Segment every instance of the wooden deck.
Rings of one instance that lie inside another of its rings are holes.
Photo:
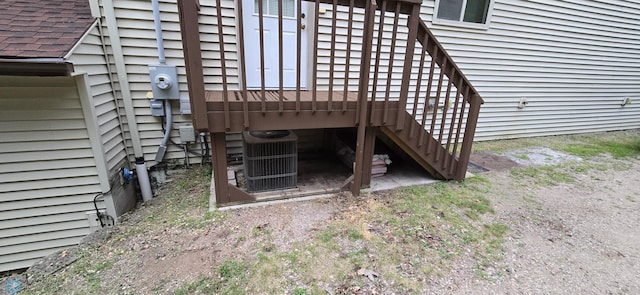
[[[371,163],[376,135],[382,132],[418,163],[437,178],[462,180],[465,176],[482,99],[479,94],[420,17],[421,0],[382,0],[378,1],[358,0],[298,0],[296,16],[297,25],[294,55],[284,57],[283,14],[278,15],[278,29],[273,33],[279,36],[276,52],[267,56],[265,48],[274,45],[265,43],[265,28],[261,20],[258,26],[259,46],[249,48],[245,53],[243,17],[238,18],[238,36],[224,35],[222,26],[216,25],[219,46],[227,45],[236,46],[238,55],[228,60],[224,49],[219,51],[221,64],[221,91],[205,91],[204,75],[200,31],[204,23],[199,21],[200,14],[198,0],[180,0],[178,5],[193,123],[196,130],[210,133],[212,142],[215,197],[218,205],[256,201],[255,197],[226,182],[226,132],[292,129],[357,128],[356,158],[349,188],[354,195],[358,195],[362,187],[368,186],[371,178]],[[228,62],[240,68],[237,79],[243,84],[247,81],[246,54],[260,54],[260,90],[248,90],[227,82]],[[318,10],[321,3],[333,6],[331,11],[337,11],[339,6],[346,8],[347,14],[331,14],[331,30],[320,30]],[[310,17],[315,23],[308,31],[309,40],[301,38],[303,25],[302,1],[310,2],[316,6],[315,15]],[[284,60],[295,61],[295,90],[284,87]],[[346,50],[336,45],[338,20],[347,21]],[[276,71],[267,73],[263,62],[268,59],[278,59]],[[320,39],[331,40],[329,48],[322,48],[328,56],[320,57],[318,43]],[[303,42],[309,42],[309,65],[302,64]],[[216,0],[216,24],[223,24],[221,0]],[[258,1],[258,20],[264,19],[262,1]],[[357,13],[354,9],[364,10],[364,21],[355,21]],[[265,82],[267,75],[277,75],[277,84]],[[241,16],[243,1],[235,1],[236,8]],[[308,81],[309,89],[301,90],[304,76]],[[397,41],[406,41],[404,48],[396,48]],[[389,32],[391,41],[390,48],[384,43]],[[407,34],[397,29],[406,25]],[[384,18],[394,18],[394,23],[386,22]],[[402,73],[395,72],[397,66],[402,66]],[[351,44],[362,44],[357,51]]]

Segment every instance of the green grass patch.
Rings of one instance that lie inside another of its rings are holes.
[[[527,182],[542,186],[546,186],[555,185],[563,183],[574,183],[575,179],[571,173],[566,171],[563,166],[537,166],[533,167],[529,167],[514,169],[510,171],[512,177],[522,182]]]
[[[605,154],[609,154],[615,158],[624,158],[637,156],[640,151],[640,140],[636,139],[631,139],[615,141],[609,141],[591,140],[587,143],[575,144],[569,144],[561,150],[570,154],[582,157],[591,157]]]
[[[195,281],[184,284],[173,293],[177,295],[196,294],[227,294],[231,295],[240,294],[246,294],[244,288],[246,279],[249,274],[249,265],[242,261],[226,260],[217,270],[218,277],[204,277],[200,278]]]

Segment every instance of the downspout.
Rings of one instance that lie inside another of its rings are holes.
[[[158,163],[162,162],[167,149],[167,144],[170,138],[170,134],[172,125],[172,113],[171,100],[167,99],[163,100],[165,119],[166,125],[164,129],[164,135],[162,140],[159,146],[155,159]],[[155,28],[159,62],[162,65],[166,65],[166,61],[163,42],[161,19],[160,17],[159,0],[152,0],[152,6],[154,21],[154,26]]]
[[[135,115],[134,108],[123,55],[121,41],[119,35],[113,0],[103,0],[104,13],[112,49],[117,74],[128,126],[135,157],[135,165],[142,197],[144,201],[152,199],[152,193],[143,151]]]

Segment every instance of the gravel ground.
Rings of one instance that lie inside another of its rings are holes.
[[[510,175],[506,161],[517,162],[523,165],[537,165],[551,159],[554,165],[567,160],[579,160],[565,157],[555,151],[552,158],[531,156],[526,161],[515,157],[519,152],[509,152],[510,158],[493,163],[498,169],[483,175],[491,180],[494,195],[489,196],[495,208],[495,218],[510,227],[510,234],[504,245],[504,258],[500,264],[501,275],[492,280],[480,280],[466,269],[464,264],[454,266],[451,277],[444,276],[430,293],[450,292],[460,294],[487,294],[491,293],[512,294],[640,294],[640,211],[640,162],[636,159],[623,160],[626,169],[591,170],[585,174],[575,173],[576,182],[542,186],[522,183]],[[525,151],[527,155],[545,153],[543,149]],[[615,160],[606,157],[592,161],[610,162]]]

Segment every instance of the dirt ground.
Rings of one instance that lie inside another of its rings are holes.
[[[640,200],[640,161],[633,159],[626,160],[629,165],[625,170],[608,169],[604,171],[591,171],[586,174],[575,173],[575,183],[542,186],[517,184],[507,170],[518,166],[514,158],[508,159],[486,153],[473,158],[479,162],[487,158],[492,159],[483,163],[492,171],[483,175],[490,179],[495,193],[490,197],[496,213],[494,218],[509,226],[510,232],[504,244],[504,258],[500,265],[503,274],[494,280],[478,280],[463,264],[455,266],[450,276],[445,276],[427,293],[486,294],[496,293],[507,294],[640,294]]]
[[[483,217],[487,222],[498,222],[508,227],[498,258],[487,276],[479,276],[472,266],[475,258],[470,252],[456,257],[444,271],[425,279],[428,283],[422,294],[640,294],[640,161],[637,157],[617,159],[604,155],[585,160],[535,149],[511,152],[480,152],[473,155],[471,161],[490,170],[479,175],[489,181],[491,188],[487,196],[495,212]],[[115,229],[113,236],[98,252],[85,253],[90,259],[103,259],[106,267],[80,274],[77,267],[60,270],[53,284],[28,286],[27,293],[65,293],[172,294],[177,289],[204,276],[214,276],[212,267],[230,259],[241,260],[254,258],[259,251],[298,251],[292,248],[311,240],[330,220],[347,218],[369,207],[366,199],[340,195],[330,198],[234,210],[212,216],[204,227],[189,222],[190,213],[195,216],[203,212],[191,212],[176,226],[162,222],[146,223],[154,213],[140,209],[126,217],[120,227]],[[563,171],[571,171],[571,180],[561,181],[562,175],[551,174],[535,177],[519,177],[512,171],[549,163],[557,165],[568,161]],[[327,293],[384,294],[394,292],[393,287],[364,289],[354,290],[324,289]],[[100,278],[99,283],[74,289],[73,280],[93,278],[97,274]],[[144,205],[156,210],[172,210],[161,203]],[[300,274],[285,271],[282,275],[295,282]],[[157,227],[145,229],[139,225],[157,223]],[[198,193],[206,186],[189,190]],[[599,169],[581,169],[585,165]],[[537,154],[547,155],[537,160]],[[575,168],[570,163],[580,162]],[[384,282],[390,287],[394,282]]]

